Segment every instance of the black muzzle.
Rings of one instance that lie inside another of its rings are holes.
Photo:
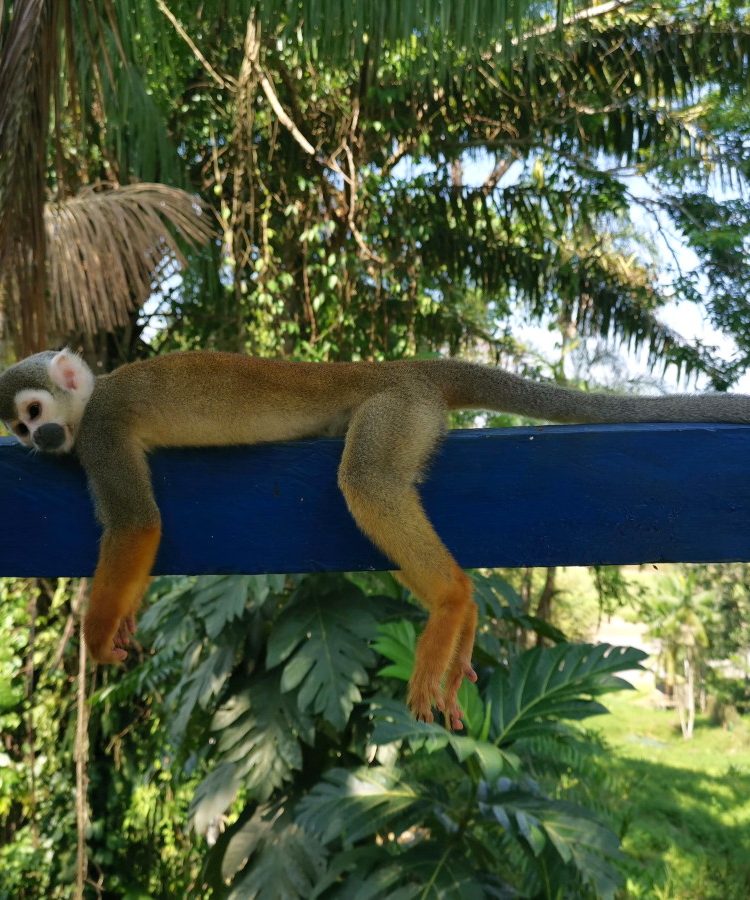
[[[33,437],[33,443],[40,451],[47,452],[52,452],[58,450],[64,444],[66,436],[64,428],[58,424],[54,423],[48,423],[38,427],[35,431]]]

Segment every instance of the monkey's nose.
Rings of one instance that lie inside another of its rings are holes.
[[[54,423],[48,423],[38,427],[35,431],[33,437],[33,442],[38,449],[44,452],[50,452],[58,449],[65,443],[65,431],[61,425]]]

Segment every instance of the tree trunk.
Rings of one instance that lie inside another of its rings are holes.
[[[556,577],[557,567],[553,566],[546,569],[545,582],[538,600],[536,611],[536,617],[547,622],[550,621],[552,601],[557,593],[556,584]],[[536,641],[536,646],[542,646],[544,641],[543,635],[537,634]]]

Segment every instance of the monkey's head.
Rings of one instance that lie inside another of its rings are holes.
[[[72,449],[80,422],[94,386],[94,375],[82,359],[67,349],[59,351],[47,351],[35,354],[10,367],[0,374],[0,417],[8,429],[25,446],[49,453],[66,453]]]

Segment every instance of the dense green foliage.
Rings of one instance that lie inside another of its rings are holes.
[[[160,579],[140,630],[151,651],[126,673],[110,677],[94,693],[90,727],[91,872],[103,871],[109,892],[166,897],[191,893],[261,897],[396,896],[499,896],[510,888],[530,897],[562,888],[576,895],[609,896],[620,881],[618,840],[603,815],[590,810],[585,769],[596,747],[576,723],[604,711],[598,696],[624,686],[615,673],[639,666],[640,651],[564,643],[522,651],[507,634],[531,621],[512,613],[519,601],[505,581],[477,576],[484,620],[477,647],[479,685],[464,685],[465,733],[414,722],[403,705],[404,683],[412,667],[416,626],[424,616],[388,575],[368,578],[368,592],[346,577],[232,577]],[[69,699],[52,716],[50,704],[71,694],[63,669],[41,666],[35,695],[24,700],[17,661],[5,662],[3,730],[11,738],[0,784],[0,806],[10,842],[3,854],[3,897],[67,896],[73,857],[56,849],[61,834],[73,831],[69,781],[59,767],[57,742],[70,748],[75,710]],[[20,637],[28,603],[20,592],[7,602],[9,632]],[[34,737],[37,780],[23,784],[31,775],[23,741]],[[58,637],[38,616],[39,652]],[[34,736],[22,729],[26,714],[40,718]],[[72,643],[63,653],[63,662],[76,663]]]

